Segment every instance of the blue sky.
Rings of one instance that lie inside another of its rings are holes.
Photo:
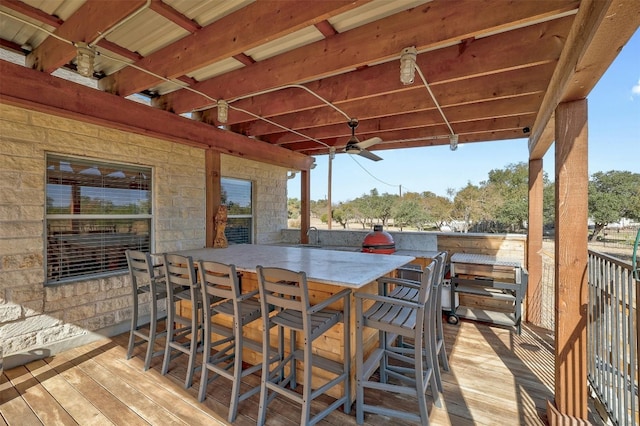
[[[332,203],[356,199],[376,187],[380,193],[400,194],[400,185],[403,193],[430,191],[446,197],[448,187],[458,191],[469,182],[477,184],[487,179],[489,170],[501,169],[510,164],[528,161],[527,138],[495,142],[460,144],[457,151],[451,151],[447,146],[375,151],[384,161],[372,162],[362,157],[338,153],[333,161],[332,176]],[[589,173],[613,170],[625,170],[640,174],[640,31],[637,30],[588,97],[589,131]],[[311,171],[311,200],[326,199],[328,189],[328,155],[316,157],[316,168]],[[554,150],[552,145],[543,158],[544,171],[554,180]],[[299,174],[288,182],[288,198],[300,198],[300,179]]]

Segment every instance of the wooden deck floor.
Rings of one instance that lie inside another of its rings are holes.
[[[209,395],[204,403],[197,403],[198,379],[190,390],[184,390],[182,386],[184,364],[175,363],[167,376],[160,375],[160,359],[156,357],[149,372],[142,372],[142,350],[138,348],[135,358],[125,360],[127,336],[121,335],[111,339],[106,339],[4,372],[0,386],[0,424],[17,425],[115,424],[122,425],[155,424],[213,425],[226,423],[230,387],[228,382],[221,378],[209,386]],[[446,324],[446,340],[452,370],[443,374],[445,390],[443,408],[437,408],[430,403],[430,420],[432,425],[546,425],[546,400],[552,399],[553,379],[553,340],[549,331],[525,325],[520,336],[508,330],[462,320],[458,326]],[[299,407],[278,397],[269,407],[267,425],[299,425]],[[241,403],[237,425],[254,425],[257,414],[258,395]],[[415,403],[410,399],[378,394],[369,401],[378,400],[413,412]],[[355,424],[354,409],[350,415],[336,411],[320,424],[333,425]],[[395,419],[368,414],[364,421],[370,425],[408,424]],[[259,376],[251,376],[250,380],[258,382]]]

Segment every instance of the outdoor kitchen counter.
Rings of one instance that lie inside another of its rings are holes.
[[[378,289],[376,280],[380,277],[390,274],[397,268],[414,260],[414,256],[375,254],[314,248],[261,245],[232,245],[227,248],[209,248],[179,251],[174,253],[191,257],[195,260],[214,261],[236,265],[236,269],[242,272],[241,285],[244,293],[258,288],[256,273],[256,266],[277,267],[306,272],[311,304],[316,304],[346,288],[356,292],[377,293]],[[345,353],[343,324],[338,324],[331,328],[325,337],[314,342],[314,352],[327,358],[340,362],[347,356],[351,357],[351,395],[355,399],[355,324],[355,298],[352,293],[350,300],[350,353]],[[245,327],[245,337],[257,341],[262,341],[262,321],[256,321]],[[377,345],[378,333],[372,329],[366,329],[365,334],[365,353],[369,352]],[[245,348],[243,356],[244,361],[254,365],[262,362],[261,355]],[[327,381],[327,373],[315,368],[313,378],[314,388]],[[344,391],[335,387],[327,393],[334,397],[341,397]],[[342,299],[329,307],[336,309],[344,309]],[[231,322],[220,322],[229,328]],[[303,373],[296,376],[301,379]],[[186,308],[183,313],[189,312]]]
[[[257,264],[267,267],[278,267],[306,273],[308,281],[339,286],[345,288],[358,289],[393,271],[399,267],[414,260],[415,256],[409,255],[387,255],[302,247],[294,247],[270,245],[255,245],[241,244],[217,249],[207,248],[181,251],[176,253],[185,256],[190,256],[195,260],[207,260],[236,265],[236,269],[243,272],[255,273]]]
[[[407,256],[411,256],[415,258],[432,259],[440,253],[437,251],[427,251],[411,249],[407,250],[403,249],[398,249],[393,255]]]

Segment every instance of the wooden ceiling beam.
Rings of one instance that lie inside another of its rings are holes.
[[[323,20],[323,21],[316,23],[315,26],[323,35],[326,38],[333,36],[337,34],[337,32],[333,27],[327,20]]]
[[[415,46],[419,50],[431,49],[477,36],[481,36],[565,14],[577,8],[579,1],[549,1],[523,2],[513,7],[505,7],[503,2],[496,0],[481,3],[482,11],[491,10],[491,13],[480,13],[478,1],[465,0],[452,3],[445,0],[436,0],[431,2],[331,37],[259,62],[251,66],[221,75],[199,83],[193,88],[217,99],[231,99],[290,84],[315,80],[363,66],[398,58],[402,49],[408,46]],[[160,97],[155,105],[179,113],[208,106],[210,102],[196,93],[182,89]]]
[[[22,46],[14,42],[2,39],[0,39],[0,47],[7,50],[23,55],[25,55],[25,53],[23,49],[22,50]]]
[[[236,55],[274,39],[281,37],[365,3],[370,0],[361,0],[351,1],[341,0],[326,2],[301,2],[283,1],[255,2],[215,22],[188,36],[137,61],[135,65],[167,78],[175,78]],[[126,96],[155,86],[162,82],[158,78],[131,67],[127,67],[100,80],[101,89],[122,96]],[[256,30],[256,22],[270,23]]]
[[[478,133],[487,129],[491,130],[506,129],[522,129],[531,125],[535,119],[535,114],[534,112],[520,114],[500,117],[490,117],[477,120],[451,122],[456,134]],[[431,111],[432,120],[420,126],[410,127],[405,126],[388,129],[369,130],[361,132],[357,130],[357,137],[361,140],[376,136],[389,141],[401,138],[407,138],[402,134],[410,134],[414,131],[417,136],[442,136],[450,133],[448,127],[441,121],[435,121],[437,111]],[[332,135],[324,138],[318,137],[315,138],[331,145],[339,141],[344,145],[350,136],[342,136]],[[288,148],[293,148],[295,143],[307,142],[309,140],[299,139],[293,142],[283,143],[277,143]],[[527,136],[523,132],[523,137]]]
[[[533,93],[543,93],[555,67],[555,63],[546,63],[535,67],[513,70],[494,75],[490,75],[430,86],[439,104],[443,108],[501,98],[516,97]],[[416,111],[434,109],[435,105],[426,88],[421,83],[414,83],[412,89],[371,98],[346,102],[341,105],[341,109],[351,117],[361,120],[403,114],[409,111]],[[343,123],[347,123],[345,117],[326,106],[317,109],[279,116],[273,120],[290,129],[298,130],[313,137],[314,132],[311,128]],[[263,121],[255,121],[232,126],[233,130],[241,134],[259,136],[271,133],[280,133],[282,129]],[[342,134],[347,134],[351,131],[345,124]]]
[[[522,128],[528,125],[535,119],[535,113],[528,113],[504,117],[480,119],[476,120],[457,123],[455,130],[457,135],[464,135],[479,134],[487,132],[508,131],[519,130],[518,137],[525,138],[527,135],[522,132]],[[376,150],[388,145],[393,144],[406,139],[417,139],[436,138],[447,139],[450,132],[447,126],[443,123],[433,123],[429,125],[417,128],[410,128],[396,129],[389,131],[381,131],[368,134],[356,134],[360,141],[370,137],[379,136],[383,141],[371,147],[368,150]],[[309,149],[320,148],[318,143],[311,141],[299,141],[285,146],[296,151]],[[334,146],[339,149],[343,149],[348,139],[347,137],[341,138],[329,138],[321,141],[330,146]]]
[[[192,34],[203,28],[197,23],[182,14],[161,0],[152,0],[150,5],[150,9],[164,17]]]
[[[35,8],[18,0],[4,0],[2,5],[54,28],[60,27],[65,22],[56,16],[47,14],[40,9]],[[132,52],[116,44],[105,39],[101,39],[97,44],[97,46],[133,61],[139,60],[142,56],[135,52]],[[22,53],[22,49],[18,50]]]
[[[93,43],[101,34],[121,21],[145,4],[144,0],[119,0],[116,8],[110,2],[94,1],[89,1],[85,3],[61,25],[53,33],[71,43],[66,43],[52,36],[47,38],[26,57],[26,65],[34,69],[50,73],[70,62],[76,55],[76,49],[72,43],[77,42]]]
[[[138,52],[133,52],[118,45],[110,41],[105,39],[101,39],[97,44],[97,46],[110,52],[116,54],[120,56],[128,59],[132,61],[136,61],[143,57]]]
[[[417,58],[417,63],[430,85],[435,85],[467,78],[483,76],[558,60],[574,16],[572,15],[475,40],[464,49],[457,45],[420,54]],[[399,80],[399,61],[393,61],[330,77],[305,84],[308,89],[339,107],[345,102],[360,99],[365,99],[396,91],[411,90],[414,86],[403,86]],[[267,94],[240,100],[232,103],[236,107],[245,109],[263,117],[272,117],[296,111],[302,111],[324,106],[322,101],[298,88],[288,88]],[[232,125],[247,120],[249,116],[231,111],[226,125]],[[524,40],[530,40],[535,49],[522,49]],[[213,108],[214,117],[216,112]]]
[[[572,48],[563,50],[557,69],[550,83],[529,139],[530,159],[541,159],[556,138],[542,137],[549,134],[547,130],[548,124],[559,103],[581,99],[587,96],[622,48],[640,25],[640,2],[633,0],[583,0],[568,37],[567,44]]]
[[[480,120],[491,120],[509,117],[527,117],[532,119],[540,105],[543,97],[542,93],[504,99],[492,100],[476,104],[461,105],[445,109],[445,113],[450,121],[458,127],[458,123],[473,122]],[[390,117],[385,117],[373,120],[365,120],[358,125],[357,136],[363,138],[377,136],[379,131],[398,130],[405,128],[409,130],[429,126],[444,125],[438,111],[434,109],[429,111],[423,111]],[[287,149],[296,150],[318,145],[316,142],[302,139],[286,144]],[[330,145],[343,146],[346,140],[346,136],[328,136],[318,139]],[[403,122],[407,126],[399,126],[393,121]],[[269,142],[277,144],[277,140],[267,140]],[[518,137],[523,137],[522,127]]]
[[[459,137],[459,144],[478,142],[487,142],[505,140],[514,140],[514,143],[526,143],[526,139],[522,139],[523,137],[522,133],[516,129],[510,130],[498,130],[489,132],[461,135]],[[422,140],[410,140],[399,142],[382,143],[375,145],[375,149],[376,153],[383,157],[383,154],[376,152],[391,149],[419,148],[423,147],[449,145],[449,140],[447,136],[442,138],[432,139],[426,138]],[[298,147],[299,151],[310,156],[328,154],[328,149],[318,144],[313,144],[309,143],[307,147]],[[337,150],[337,154],[342,154],[342,150]],[[374,150],[372,146],[370,150]]]
[[[314,161],[305,155],[263,142],[252,139],[199,122],[189,119],[81,85],[4,61],[0,61],[0,74],[3,82],[0,86],[0,102],[102,126],[126,131],[205,149],[210,148],[225,154],[299,170],[308,170]]]
[[[2,0],[2,6],[7,8],[54,28],[60,27],[64,21],[58,17],[49,14],[40,9],[34,7],[19,0]]]

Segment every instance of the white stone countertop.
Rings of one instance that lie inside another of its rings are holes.
[[[497,258],[493,256],[487,255],[478,254],[458,253],[454,253],[450,259],[452,263],[462,263],[483,265],[496,266],[504,266],[523,267],[520,261],[514,259],[502,258]]]
[[[343,286],[354,289],[360,288],[403,265],[414,260],[415,256],[377,254],[301,247],[291,247],[275,245],[263,245],[241,244],[230,246],[226,248],[207,248],[177,251],[173,253],[192,257],[194,261],[201,260],[207,260],[236,265],[236,270],[256,273],[256,265],[276,267],[305,272],[309,281]]]
[[[436,251],[421,250],[409,249],[407,250],[403,249],[399,249],[393,254],[396,255],[412,256],[416,258],[425,258],[432,259],[436,257],[440,252]]]

